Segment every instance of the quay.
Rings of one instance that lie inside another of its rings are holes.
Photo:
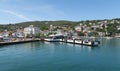
[[[0,45],[8,45],[15,44],[26,43],[31,42],[40,41],[40,39],[27,39],[25,40],[20,40],[12,41],[0,42]]]

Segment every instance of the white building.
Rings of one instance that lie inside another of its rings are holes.
[[[120,30],[120,26],[117,26],[117,30]]]
[[[23,32],[15,32],[13,33],[12,34],[13,37],[23,38],[25,36]]]
[[[75,26],[75,31],[79,31],[78,32],[82,31],[82,27],[78,26],[76,28]]]
[[[9,32],[6,30],[0,35],[4,37],[9,37],[10,32]]]
[[[40,29],[37,27],[33,27],[35,26],[31,25],[28,27],[24,28],[24,31],[25,37],[29,35],[32,36],[32,35],[36,35],[40,33]]]
[[[101,28],[100,27],[99,25],[92,25],[91,28],[96,31],[97,28]]]

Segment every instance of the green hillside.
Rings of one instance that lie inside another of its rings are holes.
[[[49,28],[47,27],[51,25],[58,26],[64,26],[73,28],[74,26],[78,25],[78,22],[66,21],[31,21],[29,22],[25,22],[13,24],[4,25],[0,25],[0,30],[2,31],[6,29],[9,30],[14,30],[18,28],[22,28],[27,27],[30,25],[33,25],[40,28],[42,30],[47,29],[45,28]]]
[[[23,22],[14,24],[0,25],[0,31],[6,30],[11,31],[13,31],[19,28],[29,27],[27,26],[31,25],[35,25],[33,26],[38,27],[42,30],[44,30],[49,29],[47,28],[51,25],[56,26],[65,26],[65,27],[73,29],[74,27],[80,24],[80,23],[85,24],[88,26],[91,26],[90,23],[95,24],[99,24],[101,22],[102,24],[102,21],[105,25],[104,21],[107,21],[108,24],[112,24],[116,26],[117,25],[115,24],[120,25],[120,18],[115,18],[117,19],[111,19],[97,20],[90,20],[82,21],[76,22],[78,21],[74,22],[76,21],[63,21],[65,20],[59,21],[35,21]],[[113,21],[114,21],[114,23],[110,23]]]

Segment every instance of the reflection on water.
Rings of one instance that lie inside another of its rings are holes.
[[[114,38],[112,39],[103,39],[101,40],[102,44],[101,43],[102,46],[111,47],[111,46],[114,47],[119,47],[120,45],[119,41],[120,43],[120,38]]]

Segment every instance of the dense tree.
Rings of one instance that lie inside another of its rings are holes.
[[[14,30],[13,31],[18,28],[22,28],[20,27],[24,28],[29,26],[30,25],[35,25],[33,26],[38,27],[42,30],[48,30],[49,29],[49,25],[58,26],[62,26],[69,27],[73,28],[79,24],[77,22],[67,21],[32,21],[30,22],[25,22],[13,24],[1,25],[0,26],[0,31],[6,30],[7,28],[8,31],[12,30],[10,31]]]
[[[120,18],[117,18],[115,19],[107,20],[109,19],[101,20],[89,20],[76,22],[74,21],[64,21],[66,20],[58,21],[35,21],[25,22],[13,24],[1,25],[0,26],[0,32],[4,31],[5,30],[12,31],[16,31],[16,29],[20,28],[24,29],[23,28],[30,26],[28,25],[35,25],[33,26],[38,27],[42,30],[48,30],[50,25],[61,27],[63,27],[62,30],[65,31],[74,30],[75,26],[79,26],[80,24],[81,23],[85,25],[87,25],[87,27],[91,27],[94,23],[94,25],[99,25],[103,24],[102,28],[95,29],[97,30],[94,32],[94,35],[97,35],[96,31],[97,32],[105,32],[109,33],[109,36],[111,36],[115,34],[116,32],[119,33],[120,31],[117,30],[117,27],[120,23]],[[53,31],[56,31],[57,29],[58,28],[53,28]],[[82,33],[77,33],[80,35],[85,35]],[[104,23],[106,20],[108,25],[105,24],[107,23]],[[107,25],[107,29],[106,27]],[[83,27],[82,29],[84,29]]]
[[[97,37],[98,36],[98,32],[94,31],[93,33],[92,31],[92,36]]]
[[[83,32],[78,32],[78,36],[85,36],[85,33]]]
[[[117,31],[117,24],[108,24],[107,27],[107,32],[109,35],[110,36],[116,35],[115,34]]]

